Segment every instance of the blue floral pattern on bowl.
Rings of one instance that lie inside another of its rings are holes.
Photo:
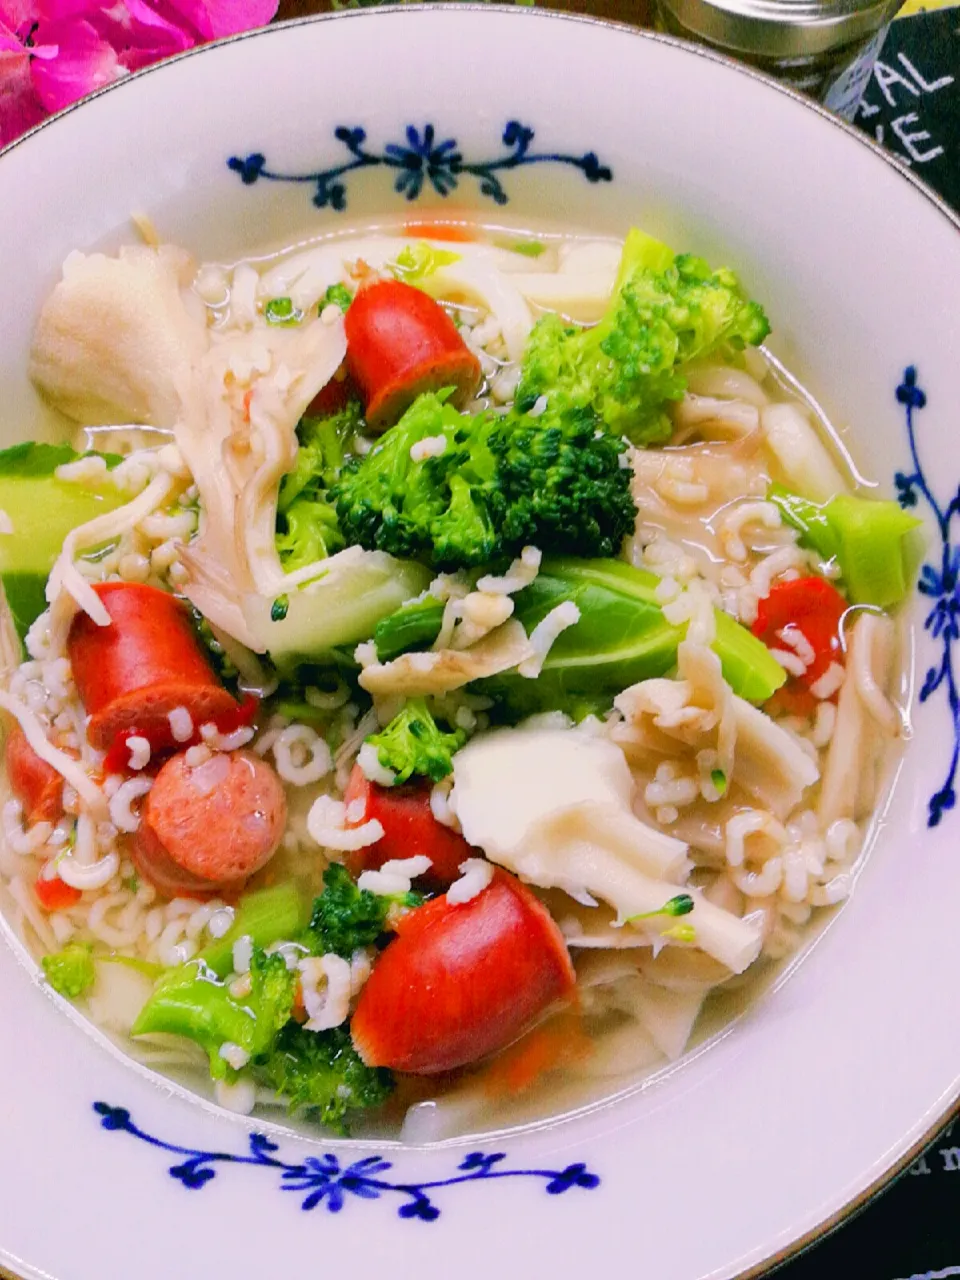
[[[915,366],[909,366],[896,392],[897,401],[904,409],[913,470],[909,473],[897,472],[894,478],[900,505],[905,508],[916,507],[922,497],[935,519],[940,539],[939,564],[923,563],[917,589],[933,601],[925,621],[925,630],[942,646],[939,662],[928,668],[918,697],[922,704],[942,688],[946,692],[953,729],[953,743],[947,772],[943,783],[928,801],[928,827],[937,827],[946,811],[956,806],[955,780],[960,760],[960,695],[953,663],[953,646],[960,636],[960,547],[951,542],[951,527],[956,516],[960,515],[960,489],[943,508],[932,492],[919,455],[916,432],[916,415],[926,407],[927,397],[918,382]]]
[[[383,167],[396,171],[394,190],[409,201],[417,200],[428,186],[443,198],[455,190],[464,175],[477,179],[480,194],[503,206],[510,198],[498,174],[534,164],[560,164],[579,169],[590,183],[611,182],[614,174],[592,151],[579,155],[551,152],[538,153],[531,150],[536,131],[516,120],[509,120],[500,137],[505,152],[488,160],[466,161],[455,138],[440,139],[435,125],[428,123],[421,130],[413,125],[406,126],[404,143],[388,143],[379,150],[369,148],[366,129],[358,126],[334,128],[334,138],[345,147],[350,159],[307,173],[282,173],[269,169],[266,156],[259,152],[228,158],[227,165],[248,186],[262,179],[270,182],[310,184],[314,186],[313,205],[341,212],[347,208],[346,176],[358,170]]]
[[[451,1176],[421,1181],[398,1181],[387,1177],[394,1165],[379,1155],[369,1155],[344,1166],[332,1151],[291,1163],[278,1157],[279,1145],[260,1132],[248,1134],[248,1154],[193,1149],[166,1142],[136,1126],[127,1109],[96,1101],[92,1106],[105,1130],[126,1133],[154,1147],[185,1159],[169,1167],[168,1173],[189,1190],[199,1190],[217,1175],[215,1166],[226,1164],[272,1170],[280,1176],[280,1190],[303,1194],[301,1209],[308,1212],[323,1204],[330,1213],[339,1213],[352,1198],[371,1201],[390,1195],[400,1197],[397,1213],[400,1219],[437,1220],[441,1213],[430,1193],[461,1185],[499,1179],[531,1179],[543,1182],[546,1193],[555,1196],[576,1188],[590,1191],[600,1186],[600,1178],[579,1161],[559,1170],[539,1169],[517,1169],[505,1167],[506,1153],[474,1151],[463,1157]]]

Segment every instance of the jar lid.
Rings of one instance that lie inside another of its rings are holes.
[[[804,57],[825,53],[856,41],[868,39],[889,22],[901,6],[904,0],[658,0],[661,4],[687,32],[720,48],[743,53],[779,58]]]

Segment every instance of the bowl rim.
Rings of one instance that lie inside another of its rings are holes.
[[[891,168],[940,213],[955,230],[960,231],[960,213],[906,163],[853,124],[834,114],[820,103],[774,77],[728,55],[696,43],[620,20],[596,15],[535,7],[539,0],[531,0],[531,4],[487,3],[482,0],[434,0],[409,4],[401,0],[382,0],[382,5],[310,14],[275,22],[198,45],[133,72],[89,94],[39,122],[0,149],[0,160],[64,117],[131,81],[163,70],[166,66],[200,55],[208,49],[266,36],[276,31],[328,22],[377,18],[381,22],[409,13],[491,13],[521,21],[553,21],[609,28],[636,39],[671,47],[727,68],[793,100],[869,151]],[[960,1090],[919,1138],[869,1185],[792,1242],[736,1275],[732,1280],[758,1280],[816,1246],[865,1209],[886,1190],[918,1159],[947,1125],[960,1116]],[[10,1258],[0,1240],[0,1280],[29,1280],[9,1268]]]
[[[960,231],[960,210],[956,210],[906,163],[867,134],[800,91],[769,74],[712,48],[649,28],[640,27],[616,18],[535,7],[541,0],[532,0],[528,3],[487,3],[482,0],[454,0],[428,0],[410,4],[400,0],[379,0],[374,6],[309,14],[269,24],[203,43],[146,66],[98,89],[39,122],[0,149],[0,161],[37,134],[76,110],[133,80],[157,72],[167,66],[199,55],[209,48],[219,47],[296,27],[334,21],[340,22],[378,17],[380,21],[407,13],[492,13],[512,16],[512,20],[553,21],[609,28],[638,39],[679,49],[712,63],[722,65],[793,100],[874,153],[927,199],[956,229]]]

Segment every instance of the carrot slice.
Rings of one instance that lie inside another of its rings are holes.
[[[36,881],[34,887],[35,894],[41,906],[48,912],[54,912],[68,909],[76,905],[80,900],[82,895],[80,890],[67,884],[58,876],[51,879],[46,879],[41,876]]]
[[[457,242],[472,242],[478,239],[477,231],[469,224],[454,222],[411,221],[406,223],[404,227],[404,234],[412,238],[440,241]]]

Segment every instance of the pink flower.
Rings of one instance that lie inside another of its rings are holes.
[[[0,147],[53,112],[133,71],[204,42],[265,24],[275,15],[278,0],[112,0],[0,0]]]

